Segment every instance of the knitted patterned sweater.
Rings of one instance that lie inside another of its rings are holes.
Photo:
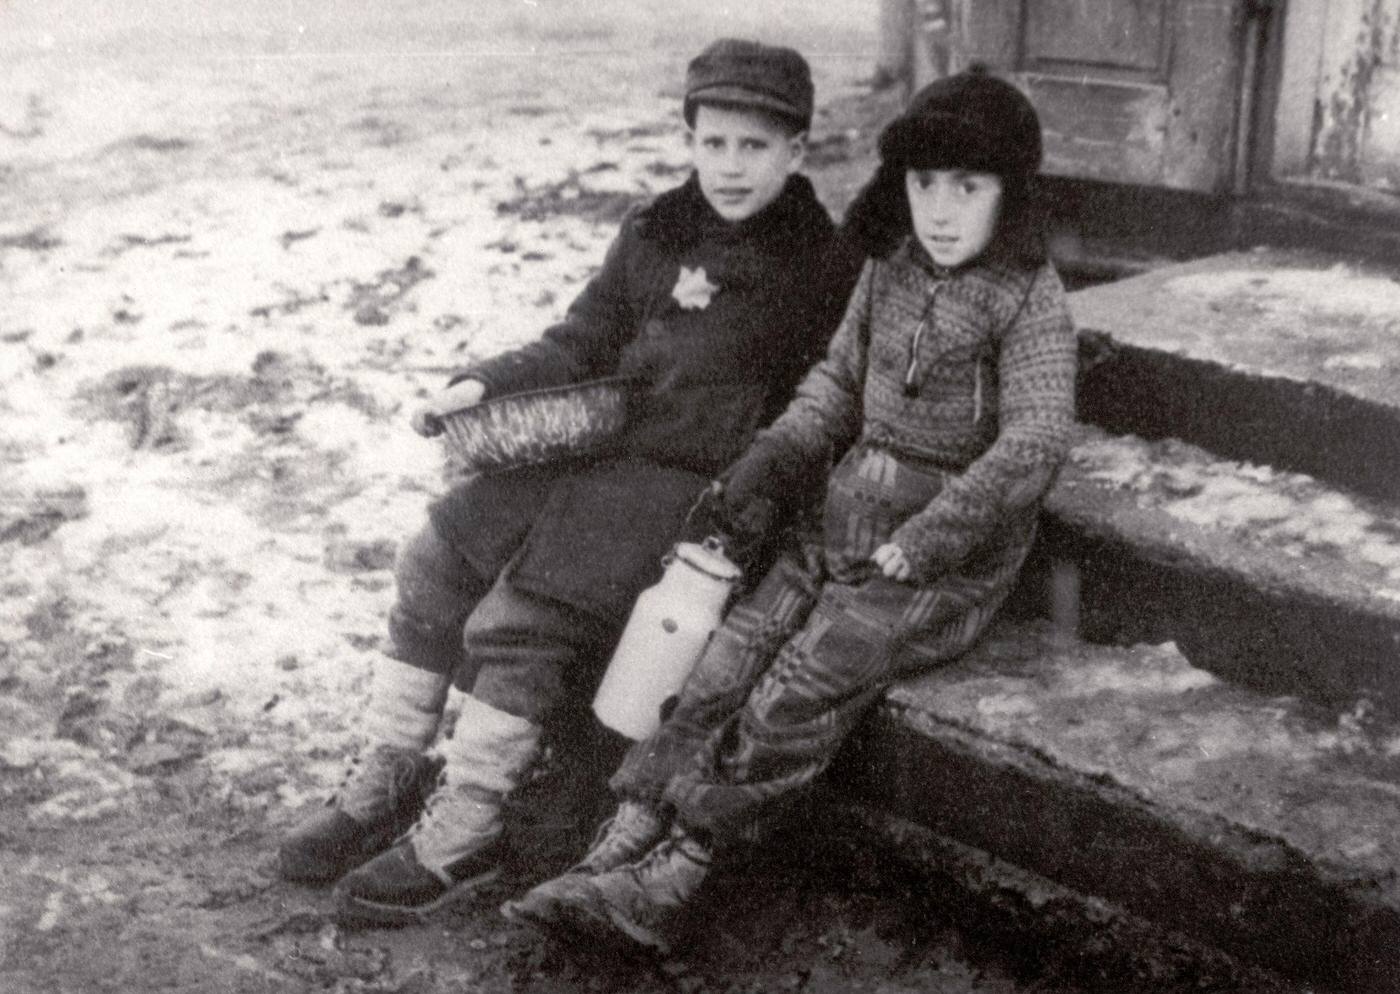
[[[754,445],[770,451],[775,466],[808,466],[832,459],[858,440],[881,447],[916,464],[933,464],[950,474],[944,488],[920,511],[903,522],[890,538],[906,555],[917,578],[931,580],[953,569],[1013,515],[1039,502],[1068,451],[1073,425],[1077,343],[1062,284],[1051,264],[1034,271],[985,260],[951,273],[938,269],[912,237],[886,259],[868,261],[825,358],[810,371],[786,411],[756,439]]]

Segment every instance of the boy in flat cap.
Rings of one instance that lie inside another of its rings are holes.
[[[819,527],[792,537],[755,590],[732,607],[654,734],[632,746],[611,782],[620,804],[575,868],[506,905],[506,914],[597,941],[619,940],[667,952],[717,858],[764,817],[822,775],[854,728],[893,683],[948,664],[971,649],[1008,596],[1035,537],[1041,501],[1068,452],[1073,431],[1077,341],[1061,281],[1047,257],[1035,181],[1042,155],[1041,127],[1034,106],[1013,84],[978,67],[930,83],[881,134],[879,169],[846,214],[844,231],[869,257],[826,354],[797,388],[794,399],[722,477],[721,506],[731,517],[791,496],[818,471],[827,471]]]
[[[835,257],[833,225],[801,169],[814,102],[809,65],[796,51],[728,38],[711,45],[688,65],[683,110],[694,168],[687,181],[627,217],[599,270],[567,311],[538,341],[456,372],[446,389],[413,416],[416,431],[437,434],[441,415],[490,397],[621,374],[642,377],[646,395],[606,457],[473,476],[430,505],[426,526],[401,549],[396,567],[397,598],[389,617],[390,651],[375,667],[363,726],[368,739],[338,795],[284,841],[278,857],[282,874],[291,880],[334,882],[342,921],[411,922],[495,877],[504,851],[500,808],[536,760],[543,727],[574,699],[564,688],[596,681],[637,594],[659,577],[660,565],[696,498],[782,407],[803,371],[819,356],[840,315],[846,286],[824,276]],[[437,745],[445,763],[440,774],[428,756],[453,685],[462,698],[454,733]]]

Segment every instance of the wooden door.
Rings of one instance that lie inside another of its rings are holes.
[[[928,61],[955,70],[977,59],[997,70],[1013,73],[1031,97],[1041,115],[1046,141],[1046,171],[1052,174],[1207,192],[1225,192],[1232,180],[1244,21],[1241,0],[918,0],[928,27],[945,26],[946,37],[925,39],[948,48]],[[946,17],[928,16],[936,6]]]

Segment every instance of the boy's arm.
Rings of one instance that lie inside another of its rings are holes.
[[[826,355],[834,334],[841,324],[854,289],[863,271],[866,258],[848,239],[833,235],[828,246],[797,276],[809,289],[801,301],[802,317],[795,325],[789,353],[785,358],[782,375],[776,381],[773,400],[764,423],[770,423],[785,410],[803,377]]]
[[[601,266],[572,303],[562,321],[546,329],[539,340],[456,371],[449,381],[449,387],[466,379],[483,383],[485,397],[576,382],[607,375],[615,369],[619,354],[635,332],[634,316],[628,293],[628,269],[639,240],[631,214],[624,221]]]
[[[860,387],[869,335],[868,322],[873,263],[865,263],[839,326],[831,339],[824,359],[809,370],[788,407],[769,427],[759,432],[746,451],[722,476],[724,502],[732,519],[767,520],[774,504],[789,504],[806,496],[809,481],[830,462],[833,453],[846,449],[860,428]],[[760,524],[750,530],[762,531]]]
[[[1005,333],[1000,352],[1000,431],[992,445],[961,474],[951,479],[927,507],[898,527],[890,540],[906,554],[912,576],[930,580],[951,570],[1001,526],[1009,514],[1026,509],[1041,499],[1069,450],[1074,422],[1074,389],[1077,364],[1077,339],[1059,278],[1048,268],[1037,275],[1037,284],[1020,319]]]
[[[827,346],[825,357],[807,372],[786,409],[770,426],[759,433],[752,447],[790,453],[792,458],[809,463],[814,460],[826,461],[849,446],[859,432],[861,421],[861,392],[870,332],[868,325],[875,262],[867,261],[862,269],[840,323]]]

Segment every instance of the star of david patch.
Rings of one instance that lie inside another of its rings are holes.
[[[671,294],[682,309],[693,310],[707,308],[720,286],[710,282],[703,266],[692,269],[681,265],[679,276]]]

